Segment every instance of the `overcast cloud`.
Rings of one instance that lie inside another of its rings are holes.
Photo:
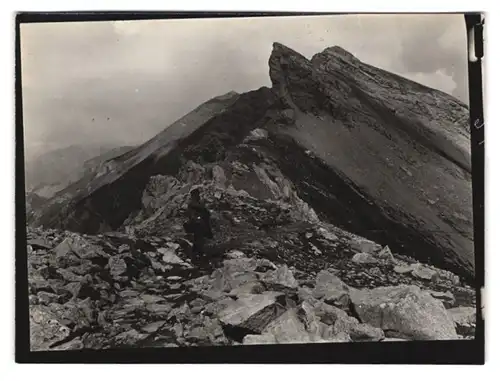
[[[462,15],[355,15],[347,16],[271,18],[174,20],[79,23],[29,24],[21,26],[22,77],[25,136],[28,159],[49,149],[84,143],[138,144],[148,139],[204,101],[232,90],[242,92],[270,85],[267,64],[274,40],[280,42],[309,57],[329,46],[339,45],[365,62],[399,74],[431,87],[447,92],[468,104],[465,21]]]

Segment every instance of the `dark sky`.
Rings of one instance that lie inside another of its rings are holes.
[[[468,103],[465,23],[462,15],[352,15],[344,16],[242,19],[222,19],[33,24],[26,24],[21,27],[23,99],[27,158],[31,159],[48,150],[74,144],[89,143],[138,144],[148,139],[204,101],[232,90],[242,92],[270,85],[267,65],[273,42],[280,42],[309,57],[329,46],[338,45],[349,51],[363,61],[449,93]]]

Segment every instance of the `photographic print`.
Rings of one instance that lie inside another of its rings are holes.
[[[26,238],[18,255],[26,259],[27,295],[23,296],[29,315],[30,352],[199,347],[267,347],[296,344],[358,343],[392,346],[397,342],[474,341],[476,333],[477,275],[474,236],[468,66],[468,34],[463,14],[346,14],[342,15],[180,18],[20,23],[19,32],[23,145],[25,214]]]

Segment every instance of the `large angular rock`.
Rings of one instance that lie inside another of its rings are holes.
[[[323,314],[329,307],[337,309],[334,307],[329,306],[322,302],[314,301],[304,301],[298,309],[298,316],[303,323],[313,342],[346,342],[350,341],[350,338],[346,332],[334,328],[334,324],[337,318],[336,314]]]
[[[375,254],[375,257],[383,260],[392,261],[394,260],[393,254],[388,246],[385,246],[385,247]]]
[[[264,335],[269,334],[273,335],[279,344],[286,343],[307,343],[312,341],[311,336],[307,331],[303,323],[299,319],[294,309],[290,309],[266,326],[263,332]]]
[[[86,239],[80,236],[74,236],[66,237],[54,250],[58,261],[64,261],[65,257],[77,258],[74,260],[77,266],[82,259],[92,259],[101,257],[105,258],[109,258],[109,254],[106,253],[102,248],[97,245],[90,242]]]
[[[326,240],[334,242],[338,240],[338,238],[335,234],[328,230],[322,227],[320,227],[317,231],[319,235],[320,235]]]
[[[255,283],[258,279],[256,274],[252,272],[232,272],[225,268],[215,270],[212,276],[213,279],[209,291],[219,293],[225,292],[229,292],[234,289],[242,286],[248,283]]]
[[[78,282],[71,282],[65,285],[64,288],[64,289],[68,291],[69,294],[71,294],[71,298],[74,300],[75,299],[79,296],[82,289],[82,283],[77,281]]]
[[[68,252],[67,254],[59,256],[57,256],[53,259],[51,258],[50,264],[55,267],[62,268],[64,268],[74,266],[79,266],[81,263],[81,259],[76,254],[72,252]]]
[[[396,265],[395,267],[394,265],[393,271],[399,274],[407,274],[412,272],[414,268],[412,266],[402,265]]]
[[[442,303],[433,298],[429,293],[422,291],[418,286],[381,287],[370,290],[366,289],[361,290],[351,289],[350,296],[355,309],[362,322],[387,331],[395,332],[403,338],[409,338],[415,340],[439,340],[456,339],[457,337],[453,322],[447,313]]]
[[[460,277],[448,271],[441,269],[435,269],[438,271],[439,277],[442,280],[448,280],[453,285],[458,286],[460,283]]]
[[[223,265],[223,269],[228,273],[247,272],[251,272],[256,270],[257,264],[257,260],[253,258],[248,258],[242,257],[244,258],[239,258],[224,260]]]
[[[349,335],[352,341],[356,342],[359,341],[382,341],[385,337],[384,333],[382,329],[371,326],[367,324],[351,324],[349,331]]]
[[[162,261],[167,264],[170,265],[177,265],[189,267],[190,265],[177,256],[174,248],[168,247],[170,248],[160,248],[157,250],[161,255],[162,253]]]
[[[362,253],[358,253],[353,256],[352,259],[353,262],[359,264],[373,264],[377,263],[377,259],[373,256],[370,254],[363,252]]]
[[[375,254],[381,250],[382,246],[372,241],[361,238],[353,238],[350,242],[350,244],[351,248],[359,253],[362,253]]]
[[[416,278],[429,281],[436,281],[439,279],[439,275],[437,271],[433,269],[424,266],[420,264],[414,264],[413,266],[412,264],[413,269],[412,271],[412,275]]]
[[[223,329],[220,323],[215,319],[211,319],[207,317],[203,317],[201,325],[190,329],[183,335],[188,341],[193,342],[198,345],[225,345],[229,343],[227,338],[225,337]]]
[[[285,308],[286,302],[283,294],[278,292],[263,292],[265,293],[254,295],[242,295],[237,300],[231,301],[226,308],[218,313],[218,318],[223,325],[245,329],[251,332],[261,333],[269,323],[285,312]]]
[[[267,272],[260,280],[270,287],[269,288],[274,290],[279,291],[283,289],[295,289],[298,287],[298,283],[293,274],[291,270],[285,265],[281,265],[277,270]]]
[[[64,256],[71,252],[72,250],[71,242],[72,242],[71,238],[67,237],[59,244],[58,244],[54,250],[56,257],[59,257]]]
[[[268,325],[261,335],[246,335],[242,344],[287,344],[341,342],[346,342],[350,341],[349,336],[344,333],[336,333],[333,327],[322,322],[315,318],[304,322],[297,314],[296,309],[290,309]]]
[[[204,308],[204,314],[210,317],[215,316],[220,312],[224,310],[230,306],[233,305],[234,299],[227,297],[210,303],[205,305]]]
[[[304,301],[309,301],[313,299],[314,299],[313,293],[313,289],[312,289],[308,287],[300,287],[297,293],[298,300],[300,303]]]
[[[384,336],[383,331],[379,328],[373,327],[366,324],[360,323],[354,317],[350,316],[343,310],[319,301],[310,300],[302,303],[300,309],[301,315],[308,326],[320,334],[324,339],[334,341],[380,341]]]
[[[317,299],[322,299],[327,303],[342,308],[346,308],[349,303],[349,288],[335,275],[330,271],[326,270],[322,270],[317,275],[315,287],[312,292],[312,296]]]
[[[53,314],[62,322],[73,330],[82,329],[87,329],[95,325],[97,318],[97,310],[94,302],[89,298],[86,299],[70,301],[63,304],[52,303],[48,307]]]
[[[425,266],[419,263],[414,263],[410,265],[401,264],[394,266],[393,270],[397,273],[402,274],[406,274],[410,273],[414,277],[421,280],[432,281],[437,281],[439,278],[439,273],[434,269]]]
[[[37,305],[37,306],[30,306],[30,342],[31,350],[34,351],[48,350],[57,343],[67,338],[70,334],[71,330],[58,315],[53,312],[49,307]]]

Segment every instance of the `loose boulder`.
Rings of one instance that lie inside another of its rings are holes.
[[[373,256],[370,254],[363,252],[362,253],[358,253],[353,256],[352,260],[354,263],[361,264],[373,264],[377,263],[377,259]]]
[[[419,264],[414,264],[416,265],[413,265],[412,275],[416,278],[429,281],[436,281],[439,277],[439,275],[437,271]]]
[[[243,329],[249,331],[249,333],[261,333],[269,323],[286,311],[285,305],[284,294],[276,292],[265,292],[265,293],[254,295],[242,295],[236,300],[229,303],[227,307],[218,314],[218,318],[223,325]]]
[[[321,335],[323,339],[336,341],[340,338],[344,338],[344,341],[380,341],[385,337],[382,329],[361,323],[355,318],[349,315],[344,311],[340,309],[322,302],[313,300],[301,304],[300,310],[307,326],[312,327]],[[325,328],[331,331],[326,335]],[[328,327],[321,327],[325,325]]]
[[[298,287],[298,283],[293,274],[291,270],[285,264],[277,269],[272,271],[268,271],[261,279],[263,283],[269,286],[269,289],[280,291],[284,289],[295,289]]]
[[[170,265],[177,265],[189,267],[190,265],[188,264],[179,257],[177,256],[175,252],[175,248],[169,247],[167,248],[160,248],[157,250],[162,256],[162,261],[167,264]]]
[[[349,288],[334,274],[330,271],[326,270],[322,270],[317,274],[315,287],[311,293],[314,298],[323,300],[327,303],[340,308],[346,308],[349,304]]]
[[[363,323],[399,334],[403,338],[407,338],[415,340],[451,340],[457,338],[454,324],[441,302],[432,297],[429,293],[422,291],[418,286],[403,286],[385,287],[359,290],[351,289],[350,296],[356,312]]]
[[[387,246],[386,246],[376,254],[376,257],[379,258],[383,260],[393,261],[394,259],[393,255],[389,247]]]
[[[41,350],[49,350],[52,346],[65,339],[70,335],[71,329],[55,314],[47,307],[39,305],[37,306],[30,307],[30,342],[32,350],[40,351]]]
[[[307,343],[313,341],[310,334],[306,330],[305,326],[299,319],[294,309],[290,309],[266,326],[263,332],[264,335],[269,334],[274,336],[276,341],[278,344],[287,343]]]
[[[372,241],[361,238],[353,238],[350,243],[351,248],[356,251],[360,253],[376,254],[378,252],[382,249],[381,245],[378,244]]]

